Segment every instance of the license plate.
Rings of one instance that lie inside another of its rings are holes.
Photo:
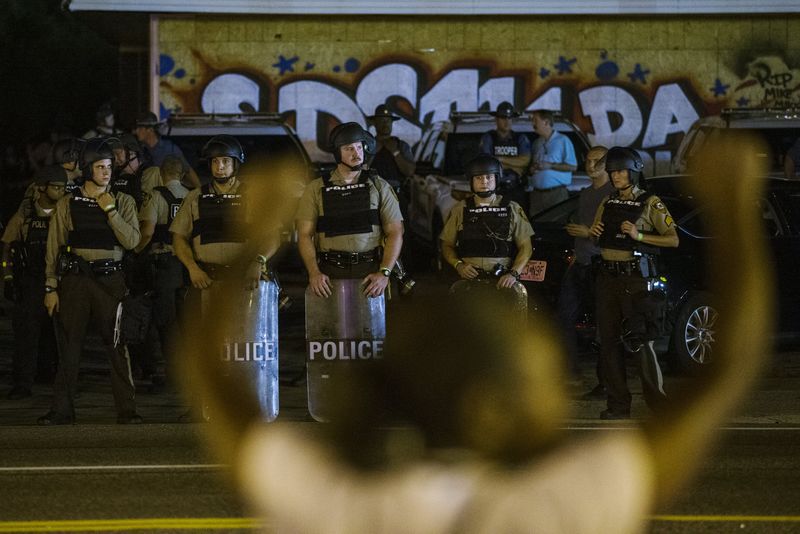
[[[544,281],[546,272],[547,262],[542,260],[530,260],[526,265],[520,275],[520,279],[523,280],[536,282],[540,282]]]

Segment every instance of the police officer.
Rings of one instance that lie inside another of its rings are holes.
[[[531,238],[533,231],[523,209],[516,203],[497,194],[497,181],[503,171],[500,161],[489,155],[479,155],[466,164],[465,171],[470,181],[472,196],[456,204],[451,211],[440,237],[444,260],[451,265],[462,279],[472,280],[490,273],[499,274],[496,285],[498,289],[513,287],[532,254]]]
[[[67,179],[67,172],[59,165],[51,165],[42,168],[36,176],[37,199],[23,200],[31,205],[25,210],[21,209],[13,216],[5,230],[2,240],[5,245],[3,253],[4,278],[7,288],[14,286],[16,303],[12,320],[16,346],[13,361],[13,388],[8,395],[8,399],[18,399],[30,396],[38,364],[40,369],[52,377],[57,360],[55,336],[52,323],[47,316],[47,311],[43,305],[45,277],[45,254],[49,224],[57,202],[63,196]]]
[[[355,122],[339,124],[330,134],[330,143],[337,165],[331,175],[312,181],[306,188],[297,210],[298,247],[309,276],[309,285],[315,295],[329,298],[332,289],[330,279],[363,278],[364,295],[374,297],[382,295],[389,282],[391,271],[401,251],[403,229],[402,218],[396,195],[390,185],[373,171],[366,171],[362,167],[368,154],[374,153],[376,143],[374,137]]]
[[[81,171],[79,163],[80,154],[85,141],[77,138],[70,137],[57,140],[52,147],[52,157],[54,164],[62,167],[66,171],[67,180],[65,187],[65,193],[69,194],[75,190],[81,177]],[[21,212],[21,216],[24,218],[30,215],[27,210],[34,205],[30,203],[38,198],[39,190],[38,184],[34,181],[26,190],[23,196],[23,200],[19,206]]]
[[[80,154],[85,142],[85,140],[70,137],[56,141],[52,149],[52,155],[54,163],[60,165],[67,173],[67,183],[65,189],[66,194],[71,193],[77,186],[76,182],[81,178],[80,159]]]
[[[503,176],[498,177],[498,186],[503,192],[505,196],[526,208],[528,201],[521,178],[526,173],[531,157],[531,142],[527,135],[512,130],[512,119],[520,115],[510,102],[504,101],[499,104],[494,112],[489,113],[495,117],[496,128],[487,132],[481,137],[479,149],[481,153],[493,155],[502,164],[504,171]]]
[[[128,194],[136,201],[137,207],[141,207],[143,201],[142,176],[143,168],[141,158],[143,150],[140,144],[134,135],[129,133],[124,133],[116,137],[108,138],[109,145],[112,147],[114,155],[114,169],[110,189],[112,193],[119,191]]]
[[[118,305],[127,291],[121,265],[124,250],[131,249],[139,242],[140,236],[134,199],[123,193],[110,194],[109,189],[114,157],[112,149],[104,139],[96,138],[87,141],[81,155],[84,183],[79,189],[59,200],[49,229],[46,253],[46,279],[44,303],[50,315],[55,315],[61,350],[51,410],[37,421],[40,425],[71,424],[75,421],[73,401],[77,384],[82,344],[89,328],[101,335],[103,349],[111,362],[111,384],[118,416],[116,421],[121,424],[135,424],[143,422],[136,410],[129,358],[125,346],[114,346],[114,328]]]
[[[185,174],[182,160],[175,156],[166,156],[160,168],[165,184],[154,188],[153,193],[144,204],[139,214],[141,233],[141,241],[134,250],[139,253],[146,251],[154,272],[153,287],[154,291],[153,322],[158,331],[162,355],[166,357],[175,353],[173,344],[174,336],[173,328],[177,315],[178,292],[184,281],[184,268],[179,259],[173,254],[172,237],[169,228],[189,190],[180,183]],[[148,353],[155,354],[152,346]]]
[[[192,187],[200,187],[200,182],[199,178],[193,169],[191,169],[180,147],[170,140],[162,137],[159,129],[163,123],[153,112],[142,112],[137,118],[135,125],[134,134],[141,144],[147,161],[146,166],[159,166],[167,155],[175,155],[181,158],[188,172],[187,178]]]
[[[375,127],[377,140],[375,154],[369,166],[377,172],[379,176],[388,182],[399,193],[402,183],[414,173],[415,165],[410,146],[399,138],[391,135],[394,122],[401,118],[393,114],[384,103],[376,107],[373,115],[367,116],[367,120]]]
[[[201,155],[209,164],[213,181],[186,194],[169,228],[174,253],[187,270],[193,289],[187,299],[188,316],[201,311],[202,293],[214,286],[235,281],[237,289],[242,287],[241,275],[246,289],[256,289],[259,281],[266,270],[268,260],[278,248],[278,232],[270,228],[258,232],[259,243],[252,242],[256,227],[252,211],[253,201],[248,202],[247,189],[238,178],[241,167],[245,160],[245,153],[237,139],[229,135],[219,135],[212,138],[204,145]],[[189,422],[200,420],[198,400],[194,399],[189,411],[181,416],[181,421]],[[252,257],[241,258],[245,250],[254,251]],[[173,184],[173,189],[180,194],[179,189]]]
[[[656,275],[653,257],[660,247],[678,247],[679,241],[674,222],[666,207],[659,198],[639,188],[637,184],[644,164],[638,152],[630,148],[613,147],[607,153],[605,164],[616,192],[601,204],[597,211],[590,233],[598,242],[602,259],[600,272],[596,283],[597,321],[600,336],[602,369],[607,391],[607,409],[600,413],[602,419],[620,419],[630,417],[631,394],[628,389],[623,347],[637,354],[645,401],[654,410],[665,400],[662,376],[652,343],[657,335],[657,295],[650,293],[648,285]]]

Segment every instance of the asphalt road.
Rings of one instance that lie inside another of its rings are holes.
[[[10,331],[7,318],[0,317],[0,532],[184,532],[188,530],[211,532],[273,531],[268,518],[264,524],[251,517],[226,479],[226,470],[204,451],[202,435],[207,425],[177,423],[186,405],[173,386],[153,389],[148,382],[137,382],[137,402],[146,424],[139,426],[116,426],[106,363],[87,356],[81,376],[80,395],[76,402],[78,425],[48,428],[35,426],[35,418],[47,411],[52,387],[45,384],[36,385],[33,398],[11,401],[4,399],[10,379]],[[772,367],[748,401],[730,421],[720,448],[704,465],[698,477],[673,505],[656,513],[649,531],[658,533],[733,532],[800,532],[800,352],[782,351],[775,355]],[[307,415],[305,385],[288,383],[303,373],[302,306],[292,307],[282,319],[281,340],[282,375],[280,423],[305,426],[315,425]],[[648,415],[634,379],[633,423],[603,422],[596,419],[605,402],[574,400],[572,418],[566,422],[570,437],[625,428]],[[582,361],[586,388],[593,386],[594,360],[590,354]],[[686,378],[667,375],[667,392]]]

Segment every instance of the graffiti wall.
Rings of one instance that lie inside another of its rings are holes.
[[[322,148],[327,130],[338,121],[364,122],[378,104],[387,103],[404,118],[395,124],[395,133],[413,145],[429,123],[447,119],[451,110],[470,111],[495,108],[504,99],[521,109],[545,108],[559,110],[587,132],[593,144],[635,146],[649,154],[649,168],[658,172],[667,171],[672,154],[693,121],[726,108],[800,106],[800,16],[753,18],[623,18],[573,19],[469,17],[422,19],[411,17],[341,19],[337,17],[162,18],[159,23],[159,91],[162,117],[172,112],[231,112],[254,111],[287,113],[313,159],[328,159]]]

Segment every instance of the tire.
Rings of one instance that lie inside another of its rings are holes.
[[[683,305],[677,315],[673,329],[671,342],[677,366],[680,371],[691,373],[696,372],[704,365],[708,363],[713,359],[713,355],[715,327],[718,317],[717,311],[710,303],[712,299],[710,293],[701,292],[692,295]]]

